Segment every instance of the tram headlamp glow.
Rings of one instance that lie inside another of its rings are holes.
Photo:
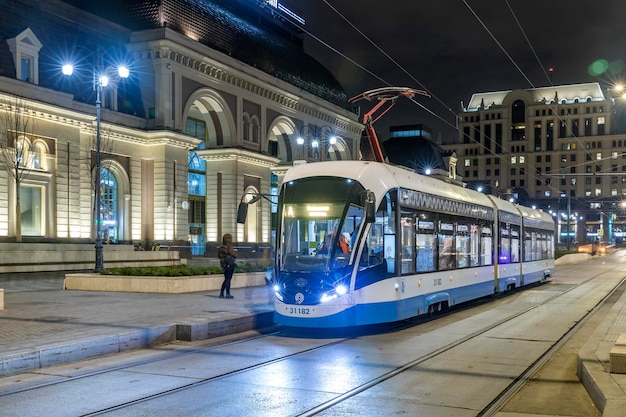
[[[347,287],[344,285],[338,285],[335,289],[336,294],[339,296],[345,295],[347,292]]]
[[[336,294],[332,294],[324,293],[321,298],[319,302],[324,303],[334,299],[338,297],[337,296]]]
[[[339,284],[334,290],[323,294],[320,300],[320,302],[324,303],[332,300],[344,295],[348,293],[348,289],[347,285]]]
[[[278,293],[279,292],[281,288],[278,284],[274,284],[273,287],[272,287],[274,291]]]

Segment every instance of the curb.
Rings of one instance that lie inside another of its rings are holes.
[[[0,377],[14,375],[53,366],[66,364],[93,358],[172,342],[176,340],[189,341],[202,340],[271,326],[273,322],[273,312],[269,311],[247,315],[237,318],[222,321],[188,320],[183,319],[181,323],[168,324],[116,335],[78,339],[68,342],[53,344],[32,349],[27,349],[6,354],[0,358]]]

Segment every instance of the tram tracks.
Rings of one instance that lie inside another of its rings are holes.
[[[297,415],[302,416],[313,416],[321,413],[415,367],[439,356],[500,326],[505,326],[512,321],[567,294],[579,286],[569,286],[546,298],[512,314],[506,316],[456,340],[438,347],[427,353],[397,366],[392,369],[342,393]],[[126,409],[147,401],[154,400],[208,384],[236,375],[269,367],[279,362],[294,359],[342,344],[359,336],[355,334],[344,338],[338,338],[327,343],[319,343],[311,347],[262,361],[250,366],[236,367],[229,371],[203,378],[195,379],[170,389],[155,390],[152,394],[143,396],[109,407],[104,407],[81,415],[88,416],[103,415],[113,411]],[[140,366],[178,358],[187,355],[210,352],[211,350],[248,342],[257,342],[270,337],[288,338],[294,334],[292,329],[283,330],[232,342],[226,345],[214,346],[197,349],[178,350],[168,355],[84,374],[61,380],[33,386],[17,390],[0,393],[0,399],[8,397],[14,394],[32,391],[54,385],[105,374],[127,370]],[[500,407],[502,403],[536,372],[553,352],[558,349],[595,309],[590,311],[556,343],[511,384],[478,415],[483,416],[490,416]],[[416,321],[395,324],[392,328],[386,328],[386,332],[397,331],[413,326]],[[596,308],[611,295],[609,294],[597,304]],[[592,281],[595,276],[587,280]]]
[[[573,286],[546,299],[539,303],[502,319],[444,346],[429,353],[406,363],[388,372],[309,410],[298,415],[297,417],[307,417],[314,416],[330,408],[386,381],[429,360],[437,357],[450,350],[501,326],[561,297],[578,287]],[[480,417],[489,417],[495,415],[508,400],[555,354],[579,329],[591,315],[597,311],[608,298],[626,281],[625,277],[572,327],[555,343],[545,352],[490,403],[475,416]],[[598,276],[593,276],[580,284],[591,281]]]

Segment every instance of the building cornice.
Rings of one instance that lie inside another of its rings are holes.
[[[261,167],[268,168],[274,167],[280,163],[280,159],[272,156],[261,154],[241,148],[219,148],[217,149],[211,149],[195,150],[195,151],[199,157],[208,162],[238,161]]]
[[[225,84],[272,103],[289,114],[300,113],[340,130],[360,135],[364,126],[358,122],[358,115],[337,106],[239,61],[225,54],[207,47],[168,28],[160,28],[133,33],[129,48],[139,59],[158,60],[165,59],[184,67],[204,78],[209,78],[209,85],[214,84],[222,86]]]
[[[21,114],[39,121],[44,121],[78,129],[82,132],[96,136],[96,122],[95,107],[92,114],[44,103],[29,99],[26,95],[18,96],[10,93],[0,92],[0,112],[15,111],[15,107],[19,105]],[[189,150],[199,146],[201,140],[179,132],[167,130],[147,130],[129,127],[121,124],[111,123],[101,120],[101,133],[112,140],[149,146],[157,146],[168,145],[185,148]]]

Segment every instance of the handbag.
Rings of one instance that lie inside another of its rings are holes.
[[[232,255],[228,254],[224,259],[224,268],[227,270],[233,270],[235,269],[237,265],[235,259]]]

